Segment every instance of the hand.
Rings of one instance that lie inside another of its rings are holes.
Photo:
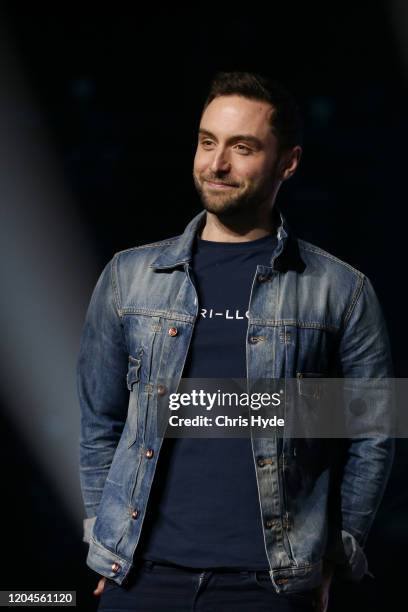
[[[322,576],[323,576],[321,585],[316,589],[315,600],[314,599],[315,609],[316,612],[327,612],[329,599],[329,594],[332,578],[334,573],[335,565],[329,561],[325,560],[323,565]]]
[[[96,589],[93,592],[94,595],[99,597],[102,593],[103,592],[106,580],[106,576],[105,578],[104,576],[99,579]]]

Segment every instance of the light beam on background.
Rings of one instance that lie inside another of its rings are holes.
[[[17,425],[30,452],[36,457],[59,494],[65,508],[79,524],[83,517],[78,471],[79,409],[76,394],[75,370],[80,332],[91,289],[98,275],[86,234],[78,219],[55,156],[47,140],[45,127],[28,90],[14,50],[4,31],[0,33],[0,113],[1,127],[0,150],[0,272],[1,282],[0,319],[1,341],[0,346],[1,392],[9,417]]]

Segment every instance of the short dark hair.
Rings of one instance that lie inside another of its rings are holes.
[[[292,94],[280,83],[267,77],[257,73],[234,71],[232,72],[217,72],[212,80],[209,93],[203,108],[203,112],[213,99],[220,96],[237,95],[250,99],[269,102],[275,111],[271,114],[271,126],[278,139],[279,152],[289,149],[302,144],[302,120],[298,106]]]

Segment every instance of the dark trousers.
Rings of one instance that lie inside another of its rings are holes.
[[[131,571],[125,583],[120,586],[107,578],[97,612],[118,612],[122,611],[143,612],[310,612],[314,610],[313,601],[314,591],[291,594],[276,593],[268,573],[262,571],[196,570],[164,565],[145,560]]]

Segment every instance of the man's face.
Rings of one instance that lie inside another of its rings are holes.
[[[260,206],[271,198],[276,184],[278,141],[271,128],[270,117],[273,110],[269,103],[250,99],[235,95],[217,97],[206,108],[202,116],[199,129],[198,142],[194,163],[194,182],[206,210],[222,217],[233,217],[240,214],[258,210]]]

